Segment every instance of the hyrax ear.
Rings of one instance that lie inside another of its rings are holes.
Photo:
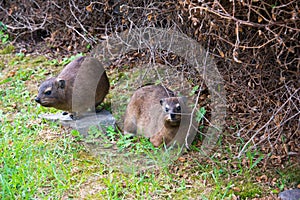
[[[165,101],[165,99],[160,99],[160,103],[162,106]]]
[[[57,80],[57,87],[63,89],[65,88],[65,80]]]

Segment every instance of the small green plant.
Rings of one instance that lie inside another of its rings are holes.
[[[78,130],[73,130],[72,129],[71,134],[75,139],[75,141],[82,141],[83,137]]]
[[[78,57],[83,56],[83,53],[81,53],[77,54],[77,55],[66,58],[63,59],[60,64],[63,65],[63,66],[68,64]]]
[[[253,151],[248,151],[247,150],[246,155],[249,161],[249,171],[251,170],[259,164],[257,163],[260,163],[263,159],[264,157],[265,156],[257,151],[251,152]]]
[[[86,49],[90,50],[92,47],[90,43],[86,45]]]
[[[59,61],[56,59],[51,59],[53,60],[49,60],[48,63],[49,65],[54,66],[55,66],[59,65]]]
[[[7,30],[7,26],[0,21],[0,39],[2,44],[6,44],[9,40],[9,36],[6,32]]]
[[[206,111],[205,107],[201,107],[196,114],[196,120],[198,123],[201,122],[204,117],[206,113]]]
[[[298,187],[296,186],[300,185],[300,165],[290,164],[287,168],[283,169],[277,169],[276,172],[280,175],[281,179],[279,179],[276,183],[276,184],[280,191],[284,190],[284,188],[288,185],[293,185],[293,187]]]
[[[193,87],[189,95],[190,96],[194,96],[198,89],[199,89],[199,85],[197,85]]]

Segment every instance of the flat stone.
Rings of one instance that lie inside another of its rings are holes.
[[[88,134],[88,130],[92,127],[96,127],[100,130],[104,132],[106,127],[111,126],[115,127],[115,119],[109,111],[105,110],[101,110],[100,112],[95,113],[91,113],[87,115],[84,115],[78,119],[72,119],[69,115],[65,115],[61,113],[53,114],[44,114],[39,116],[42,118],[50,121],[54,121],[57,122],[66,127],[70,127],[79,131],[83,136],[87,136]]]
[[[74,120],[68,115],[69,114],[65,115],[62,113],[51,114],[53,113],[49,114],[43,114],[39,115],[39,117],[49,121],[59,122],[62,121],[70,121]]]
[[[300,200],[300,189],[294,189],[290,190],[287,190],[280,193],[279,194],[279,198],[282,200]]]

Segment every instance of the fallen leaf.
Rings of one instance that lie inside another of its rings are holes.
[[[219,53],[222,58],[226,57],[225,56],[225,54],[220,50],[219,49]]]
[[[263,176],[256,177],[256,180],[259,182],[267,182],[268,181],[268,177],[265,175],[261,175]]]
[[[16,73],[15,71],[10,71],[7,76],[10,77],[14,77]]]
[[[186,159],[183,157],[179,157],[178,160],[179,161],[183,163],[183,161],[184,163]]]
[[[11,140],[8,141],[9,146],[13,146],[13,141]]]
[[[235,192],[240,192],[242,190],[238,187],[234,187],[231,189]]]
[[[276,16],[273,12],[272,17],[272,18],[275,22],[276,20]]]
[[[93,11],[92,4],[91,4],[87,6],[86,5],[86,9],[88,12],[92,12]]]
[[[15,103],[13,103],[12,106],[13,109],[16,109],[17,108],[17,104]]]

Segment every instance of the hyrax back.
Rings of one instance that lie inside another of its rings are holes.
[[[39,90],[38,95],[35,99],[35,101],[43,106],[48,107],[53,107],[62,110],[74,113],[84,112],[90,109],[95,109],[95,106],[99,105],[107,94],[109,90],[109,81],[105,71],[98,60],[94,58],[90,57],[79,57],[67,65],[61,72],[57,77],[50,78],[41,84]]]
[[[150,141],[156,146],[160,146],[164,141],[167,145],[174,138],[177,133],[181,120],[181,115],[182,109],[184,102],[182,97],[175,97],[174,93],[170,90],[160,85],[149,85],[140,88],[136,91],[131,98],[126,110],[124,125],[124,130],[125,134],[127,133],[138,134],[150,138]]]

